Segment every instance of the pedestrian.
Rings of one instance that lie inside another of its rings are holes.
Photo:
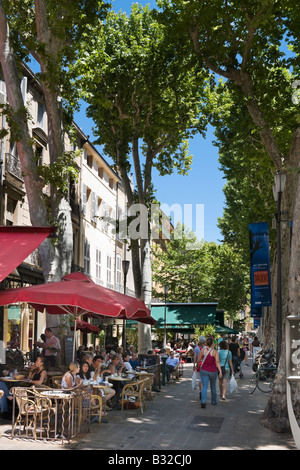
[[[232,341],[229,346],[229,350],[231,351],[232,355],[232,360],[234,372],[235,375],[238,372],[240,360],[240,349],[239,344],[236,339],[236,337],[232,337]]]
[[[193,369],[196,373],[196,379],[198,384],[199,392],[199,399],[201,400],[202,383],[201,378],[200,370],[200,366],[201,365],[197,366],[197,361],[201,351],[204,346],[205,342],[205,337],[200,335],[199,340],[197,345],[194,349],[194,360]]]
[[[250,365],[248,363],[249,345],[248,339],[245,335],[243,338],[242,348],[244,353],[245,362],[246,366]]]
[[[253,362],[255,359],[255,357],[257,354],[261,349],[261,343],[259,341],[257,336],[255,336],[253,342],[252,341],[253,358]]]
[[[230,377],[234,372],[232,361],[232,354],[229,348],[228,342],[224,340],[219,343],[219,356],[220,364],[222,371],[222,376],[219,380],[220,395],[222,401],[226,401],[226,394],[228,382]]]
[[[202,383],[201,400],[201,408],[205,408],[206,406],[208,386],[210,383],[211,395],[211,401],[212,405],[217,405],[217,389],[216,387],[217,377],[222,378],[222,373],[219,359],[219,355],[218,351],[214,347],[214,341],[212,337],[209,337],[206,342],[206,346],[202,348],[197,362],[200,366],[201,379]]]

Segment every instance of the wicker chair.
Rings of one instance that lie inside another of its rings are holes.
[[[43,421],[47,420],[47,429],[49,433],[50,417],[53,413],[54,408],[53,408],[51,400],[45,397],[40,396],[35,389],[29,389],[21,387],[16,387],[12,389],[14,397],[18,406],[19,411],[12,429],[12,437],[14,437],[17,425],[22,426],[23,424],[23,432],[25,432],[28,437],[28,431],[31,430],[35,440],[36,438],[37,426],[38,422],[43,427]]]
[[[98,421],[100,425],[101,424],[102,414],[102,398],[98,395],[91,395],[90,412],[90,416],[91,418],[96,417],[98,417]]]
[[[128,407],[131,400],[134,400],[135,406],[140,408],[142,415],[145,408],[146,410],[145,402],[144,391],[147,380],[139,380],[134,382],[131,382],[123,387],[121,397],[121,411],[125,410],[124,409],[124,405]]]
[[[141,373],[137,375],[139,379],[139,380],[143,380],[145,381],[144,394],[145,398],[150,400],[153,401],[154,395],[154,393],[152,389],[154,381],[155,375],[152,373]]]

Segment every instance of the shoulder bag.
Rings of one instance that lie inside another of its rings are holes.
[[[226,371],[226,368],[225,368],[228,358],[229,354],[229,350],[227,356],[227,357],[225,362],[223,366],[221,366],[222,377],[225,373]]]

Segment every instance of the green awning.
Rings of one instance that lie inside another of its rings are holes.
[[[222,326],[216,325],[215,328],[216,333],[223,334],[238,334],[239,332],[239,331],[226,326]]]
[[[166,329],[180,329],[185,330],[193,328],[195,326],[214,324],[216,320],[216,311],[217,303],[199,303],[175,304],[166,303]],[[153,304],[151,308],[151,315],[156,321],[155,327],[160,328],[164,327],[165,304]]]

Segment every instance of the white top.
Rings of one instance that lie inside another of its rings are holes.
[[[61,388],[65,389],[69,389],[69,387],[66,381],[66,376],[70,377],[71,379],[72,387],[75,387],[76,385],[76,376],[74,376],[69,372],[67,372],[63,377],[61,383]]]

